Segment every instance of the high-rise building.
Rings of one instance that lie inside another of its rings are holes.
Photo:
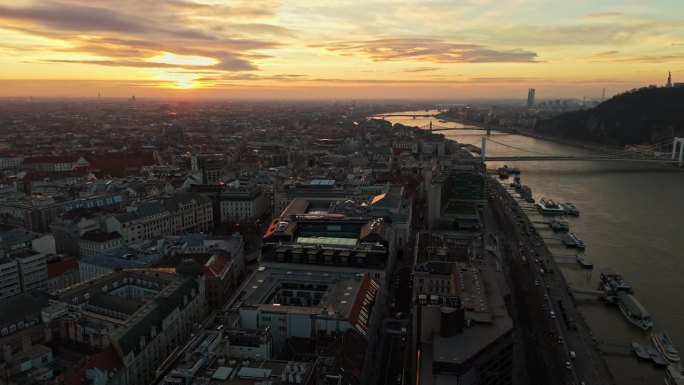
[[[531,109],[534,107],[535,93],[535,89],[533,88],[529,88],[531,89],[528,89],[527,106],[527,109]]]

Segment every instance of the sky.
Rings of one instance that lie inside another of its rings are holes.
[[[526,98],[528,88],[536,88],[537,99],[565,97],[599,99],[605,87],[607,96],[636,87],[665,84],[669,70],[675,82],[684,80],[684,0],[466,0],[432,1],[376,0],[37,0],[0,0],[0,96],[41,97],[162,97],[175,98],[344,99],[413,99]]]

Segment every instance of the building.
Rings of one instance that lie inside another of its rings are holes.
[[[105,231],[108,233],[118,233],[122,235],[124,245],[137,241],[147,239],[158,235],[171,234],[171,227],[170,210],[159,201],[145,201],[128,207],[127,212],[108,216],[105,220]]]
[[[48,284],[47,263],[45,254],[31,250],[25,250],[18,254],[14,254],[12,258],[17,261],[22,292],[40,290],[47,290]]]
[[[279,216],[294,198],[314,198],[320,200],[336,201],[346,199],[347,195],[345,189],[337,185],[334,180],[322,179],[313,179],[307,182],[288,180],[281,184],[276,186],[274,192],[274,216]]]
[[[209,231],[213,226],[212,201],[198,193],[187,193],[180,195],[164,198],[160,200],[139,202],[128,207],[126,213],[112,215],[106,218],[104,227],[107,233],[117,232],[123,237],[123,245],[161,235],[178,235],[193,232],[200,232]]]
[[[48,281],[46,259],[48,255],[55,253],[55,244],[53,235],[31,232],[20,229],[14,229],[0,234],[0,255],[4,256],[0,274],[7,273],[15,270],[14,265],[9,260],[16,261],[16,273],[19,280],[21,292],[32,290],[46,290]],[[16,294],[15,279],[10,279],[6,285],[0,285],[0,292],[4,292],[0,297]]]
[[[372,333],[371,324],[374,303],[379,290],[379,284],[368,274],[352,274],[330,269],[326,272],[292,267],[260,267],[240,288],[240,294],[231,307],[239,311],[241,328],[250,329],[269,328],[273,342],[273,350],[276,354],[283,348],[288,340],[295,338],[311,339],[321,335],[332,335],[354,330],[366,338]]]
[[[111,345],[123,366],[117,373],[105,373],[104,383],[139,385],[151,383],[156,377],[157,370],[166,358],[191,335],[194,325],[202,322],[206,314],[203,277],[201,277],[201,267],[189,260],[179,266],[176,274],[148,269],[119,271],[84,282],[55,293],[56,300],[69,306],[70,313],[59,320],[68,340],[88,345],[92,348],[105,350]]]
[[[17,261],[13,259],[5,257],[0,257],[0,300],[20,294],[22,291],[21,286],[19,269]]]
[[[270,208],[269,200],[262,188],[252,183],[242,183],[238,180],[228,185],[219,195],[220,203],[221,223],[238,223],[242,221],[258,218],[267,212]]]
[[[457,223],[461,223],[469,227],[479,227],[479,220],[476,213],[471,208],[472,204],[478,207],[484,206],[487,195],[487,183],[485,172],[480,166],[472,165],[454,165],[448,169],[438,173],[432,177],[428,189],[427,211],[428,215],[428,228],[431,229],[438,226],[440,221],[443,221],[442,226],[448,229],[456,229]]]
[[[78,154],[67,154],[63,155],[37,156],[25,158],[20,166],[40,171],[56,172],[63,171],[71,171],[77,168],[85,168],[89,166],[89,162],[82,156]]]
[[[369,214],[371,207],[353,204],[353,202],[337,204],[322,200],[296,198],[284,211],[282,216],[271,223],[263,238],[260,264],[266,266],[290,267],[323,271],[333,270],[352,274],[359,273],[370,273],[373,279],[378,281],[384,293],[387,273],[391,270],[396,258],[396,244],[391,219],[381,213],[377,218]]]
[[[78,260],[73,256],[63,258],[47,262],[47,274],[48,278],[47,287],[47,291],[51,293],[74,285],[80,282],[79,267]]]
[[[233,244],[230,250],[219,249],[214,252],[204,265],[204,272],[206,287],[206,296],[209,309],[214,310],[222,308],[235,290],[244,271],[244,257],[243,250],[244,244],[242,237],[234,238]]]
[[[528,89],[527,105],[526,103],[527,109],[533,109],[535,105],[534,103],[535,101],[535,90],[534,88],[533,88]]]
[[[213,228],[213,223],[212,204],[211,200],[199,193],[184,193],[186,194],[177,195],[163,199],[163,204],[170,212],[170,234],[177,235],[195,232],[207,232]]]
[[[445,237],[424,232],[418,235],[414,259],[413,287],[412,338],[411,352],[415,358],[412,363],[410,378],[416,379],[415,384],[465,383],[476,384],[512,384],[513,324],[507,313],[503,296],[498,287],[496,269],[488,264],[485,259],[473,258],[476,252],[465,255],[451,250],[450,240]],[[457,261],[463,259],[469,260],[465,262]]]
[[[0,362],[10,363],[10,373],[13,359],[37,345],[51,341],[53,337],[53,329],[50,324],[51,316],[55,311],[61,314],[66,314],[66,305],[62,305],[51,307],[46,294],[35,292],[25,292],[9,298],[0,299]]]
[[[79,256],[93,256],[106,255],[111,253],[116,249],[123,246],[123,238],[118,232],[106,233],[99,230],[93,230],[84,233],[78,242],[80,252]]]
[[[84,234],[95,231],[99,232],[102,214],[89,209],[78,209],[64,214],[59,217],[54,219],[50,225],[50,229],[55,239],[56,251],[59,253],[63,253],[71,255],[80,256],[81,250],[81,238]]]

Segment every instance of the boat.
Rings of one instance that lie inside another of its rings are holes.
[[[643,345],[637,342],[632,342],[631,345],[631,350],[636,354],[638,358],[649,360],[651,360],[651,356]]]
[[[566,209],[553,201],[552,199],[542,198],[536,205],[539,211],[543,214],[562,215],[566,213]]]
[[[587,258],[586,254],[582,252],[577,254],[576,253],[576,258],[582,268],[589,269],[593,269],[593,262]]]
[[[582,240],[573,233],[569,231],[569,233],[563,235],[562,240],[562,242],[566,245],[570,247],[575,247],[581,249],[585,249],[585,244],[583,240]]]
[[[497,169],[497,173],[498,173],[500,179],[507,179],[509,176],[509,171],[507,167],[502,167]]]
[[[653,363],[660,366],[664,366],[668,365],[668,363],[662,356],[660,352],[656,349],[652,347],[648,347],[650,348],[647,348],[647,352],[650,356]]]
[[[522,185],[524,186],[521,186],[520,196],[526,201],[530,203],[534,203],[535,201],[532,196],[532,191],[530,187],[526,185]]]
[[[614,271],[602,271],[600,274],[601,288],[604,292],[604,298],[607,303],[615,303],[617,300],[617,294],[620,292],[624,292],[632,295],[634,292],[632,288],[620,274]]]
[[[562,217],[555,217],[549,221],[549,223],[550,227],[554,230],[569,230],[570,224],[569,226],[569,222]]]
[[[669,338],[665,333],[652,333],[652,339],[655,345],[658,350],[669,363],[673,364],[677,364],[680,362],[680,358],[677,349]]]
[[[565,202],[560,204],[566,210],[566,214],[577,216],[579,216],[580,213],[576,206],[574,204],[567,202]]]
[[[649,313],[646,310],[637,299],[637,298],[630,294],[625,292],[618,292],[618,304],[622,313],[630,322],[643,330],[647,330],[651,328],[652,324]]]
[[[664,380],[666,385],[684,385],[684,372],[681,366],[667,365],[665,372],[665,376]]]

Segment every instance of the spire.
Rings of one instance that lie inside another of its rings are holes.
[[[666,86],[667,88],[671,88],[672,86],[671,72],[668,73],[668,78]]]

